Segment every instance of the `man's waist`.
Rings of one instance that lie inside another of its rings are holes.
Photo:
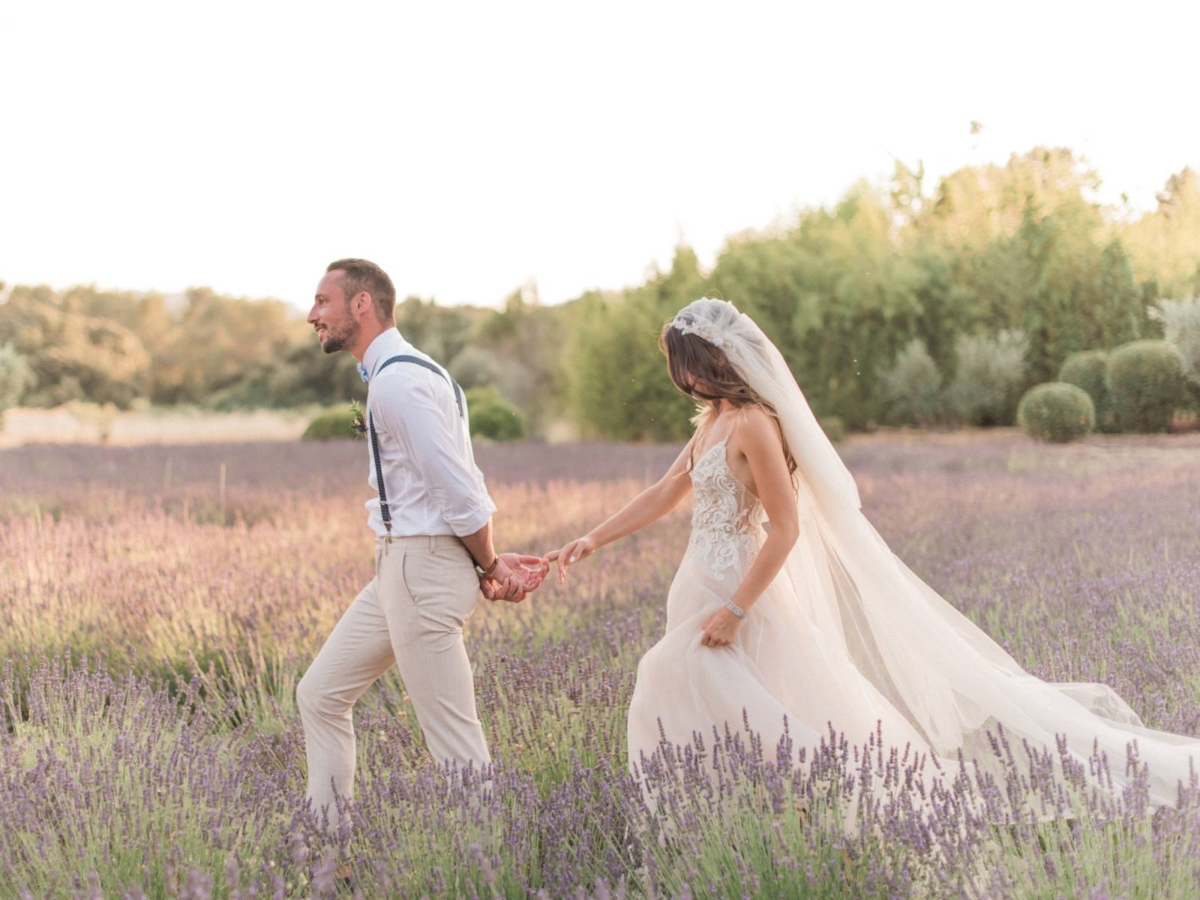
[[[450,547],[465,547],[460,538],[454,535],[439,534],[435,535],[376,535],[376,543],[389,542],[394,545],[407,546],[432,550]]]

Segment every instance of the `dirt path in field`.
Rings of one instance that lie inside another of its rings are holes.
[[[40,443],[106,444],[117,446],[149,444],[191,444],[238,441],[294,440],[300,437],[314,413],[260,410],[234,413],[192,412],[181,410],[118,413],[105,419],[94,410],[85,409],[77,413],[65,408],[51,409],[11,409],[4,414],[0,440],[0,448]]]
[[[1076,444],[1052,445],[1032,441],[1015,428],[977,428],[942,432],[911,429],[884,429],[871,434],[851,434],[837,447],[853,470],[859,461],[871,460],[877,466],[881,455],[924,468],[961,465],[963,460],[989,458],[993,464],[1009,471],[1065,468],[1088,476],[1140,467],[1172,468],[1183,465],[1200,465],[1200,430],[1182,434],[1129,435],[1091,435]],[[193,445],[229,442],[288,441],[299,439],[314,411],[199,412],[187,409],[122,412],[104,419],[93,409],[13,409],[5,413],[0,438],[0,449],[42,444],[68,444],[124,446],[157,445]],[[675,451],[666,445],[627,445],[624,453],[644,468],[647,478],[672,460]],[[505,462],[519,463],[527,453],[526,444],[480,444],[481,456],[506,469]],[[563,464],[551,467],[558,477],[568,477]]]
[[[926,432],[914,429],[883,430],[870,434],[851,435],[838,446],[840,454],[850,462],[859,453],[874,456],[878,454],[880,445],[909,448],[934,457],[940,451],[958,458],[975,454],[997,457],[1007,457],[1009,470],[1028,468],[1077,468],[1097,473],[1134,467],[1191,465],[1200,466],[1200,431],[1178,434],[1116,435],[1093,434],[1079,442],[1057,445],[1038,442],[1027,437],[1017,428],[972,428],[946,432]]]

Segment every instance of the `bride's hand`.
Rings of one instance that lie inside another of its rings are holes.
[[[573,564],[590,556],[597,548],[594,540],[589,535],[577,539],[567,544],[563,548],[550,552],[545,558],[546,563],[556,562],[558,567],[557,572],[557,580],[560,585],[565,582],[568,568]]]
[[[703,633],[701,639],[701,644],[707,647],[718,648],[729,646],[735,638],[742,621],[728,609],[721,608],[706,620],[703,625]]]

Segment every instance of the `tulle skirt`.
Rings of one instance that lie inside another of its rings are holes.
[[[710,556],[690,544],[669,589],[665,635],[641,659],[628,715],[629,765],[638,775],[663,747],[711,746],[729,731],[756,735],[768,756],[786,737],[794,748],[812,748],[836,734],[863,748],[876,736],[908,759],[921,759],[920,772],[946,786],[968,768],[974,777],[991,772],[1001,783],[1024,754],[1036,753],[1072,767],[1097,790],[1117,796],[1136,774],[1125,769],[1132,741],[1139,761],[1149,769],[1149,806],[1174,806],[1180,782],[1188,783],[1191,761],[1200,762],[1200,739],[1146,728],[1131,707],[1104,684],[1044,682],[1020,668],[1004,650],[892,556],[904,593],[922,597],[948,632],[940,636],[950,657],[971,660],[957,672],[964,692],[951,698],[955,729],[936,735],[921,723],[938,720],[936,709],[915,716],[911,707],[922,699],[911,687],[921,672],[891,673],[879,648],[864,649],[871,633],[854,631],[853,610],[841,607],[834,622],[831,609],[839,595],[803,541],[792,553],[784,569],[752,607],[731,646],[713,649],[700,644],[704,623],[729,600],[753,562],[753,548],[741,547],[731,566],[715,573]],[[930,705],[945,701],[944,659],[930,661]],[[1044,820],[1058,815],[1044,803],[1020,810],[1023,817]],[[844,826],[852,831],[855,811],[847,807]],[[1097,771],[1097,760],[1107,757],[1108,772]],[[911,636],[919,645],[937,635]]]

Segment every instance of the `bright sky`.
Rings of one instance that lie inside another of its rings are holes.
[[[399,293],[492,306],[531,278],[545,303],[638,283],[654,260],[666,264],[681,237],[711,264],[727,234],[764,227],[804,206],[832,203],[859,178],[884,179],[895,159],[924,162],[931,177],[1044,144],[1068,146],[1085,155],[1105,179],[1100,199],[1115,203],[1122,192],[1146,209],[1169,175],[1188,165],[1200,168],[1200,121],[1195,114],[1195,35],[1200,33],[1200,4],[1189,2],[823,2],[486,2],[170,2],[1,0],[0,22],[0,281],[176,292],[197,284],[235,295],[280,297],[306,307],[326,263],[347,254],[373,259],[390,271]],[[981,136],[968,134],[972,119],[986,125]]]

